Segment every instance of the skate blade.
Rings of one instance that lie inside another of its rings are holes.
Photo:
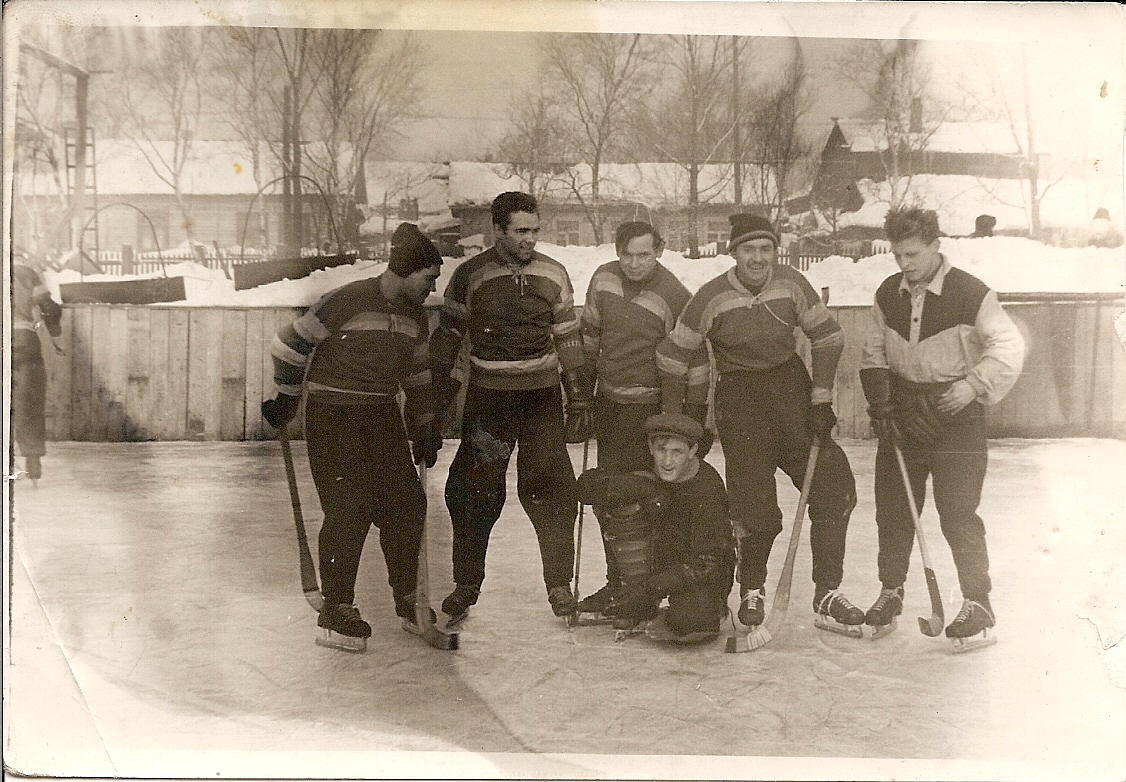
[[[863,625],[844,625],[829,617],[822,614],[816,614],[814,624],[818,629],[853,638],[863,638]]]
[[[991,646],[997,643],[998,639],[996,633],[991,628],[987,628],[977,635],[966,638],[952,638],[952,652],[956,654],[961,654],[977,650]]]
[[[890,623],[881,626],[877,625],[865,625],[869,628],[870,634],[869,638],[874,641],[889,635],[897,629],[897,619],[893,617]]]
[[[635,635],[646,633],[645,623],[643,622],[631,628],[615,630],[615,642],[621,642]]]
[[[465,621],[468,616],[468,611],[463,613],[449,617],[445,624],[445,629],[450,630],[457,628]]]
[[[449,651],[456,651],[459,647],[458,633],[445,633],[439,630],[435,624],[428,625],[425,629],[421,628],[415,623],[405,618],[401,618],[402,629],[409,633],[420,637],[431,646],[438,649]]]
[[[315,638],[315,643],[320,646],[335,649],[352,653],[363,653],[366,649],[366,638],[358,637],[346,636],[327,629],[322,629],[322,633]]]
[[[588,612],[580,612],[572,618],[571,626],[577,627],[600,626],[607,626],[612,624],[613,618],[600,613]]]

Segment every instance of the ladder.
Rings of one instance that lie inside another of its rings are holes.
[[[88,196],[84,203],[82,246],[89,259],[93,261],[95,266],[100,266],[100,236],[98,214],[98,194],[95,137],[95,128],[87,126],[84,167],[85,190]],[[73,126],[67,126],[64,131],[65,149],[65,165],[68,197],[73,197],[76,186],[78,130]]]

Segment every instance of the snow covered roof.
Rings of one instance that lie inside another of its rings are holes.
[[[929,151],[969,154],[1018,154],[1019,150],[1012,131],[1005,123],[993,122],[943,122],[933,129],[928,137],[926,133],[918,135],[925,137],[924,148]],[[881,121],[846,119],[835,120],[853,152],[871,152],[887,149],[888,145],[885,124]]]
[[[997,218],[996,231],[1029,229],[1029,198],[1027,181],[1011,179],[990,179],[961,175],[916,175],[910,178],[910,193],[905,202],[937,211],[942,231],[953,236],[973,233],[976,216],[989,213]],[[1040,210],[1042,223],[1047,226],[1085,225],[1106,196],[1101,189],[1080,179],[1067,179],[1054,184],[1043,196]],[[887,181],[876,183],[869,179],[861,179],[856,184],[865,204],[859,211],[842,214],[836,227],[860,226],[881,228],[891,202],[891,184]]]
[[[609,201],[637,202],[650,207],[686,205],[688,198],[688,172],[678,164],[661,162],[603,164],[600,168],[600,197]],[[526,189],[522,180],[513,174],[509,165],[502,163],[483,163],[462,161],[449,163],[449,196],[451,205],[487,205],[501,192]],[[592,178],[591,166],[578,163],[567,171],[553,177],[546,183],[546,199],[558,202],[576,202],[573,187],[585,194],[589,194]],[[698,183],[701,200],[732,203],[734,199],[731,164],[709,164],[701,167]],[[759,174],[757,167],[748,166],[747,179],[757,181]],[[773,197],[774,178],[768,176],[767,200]]]

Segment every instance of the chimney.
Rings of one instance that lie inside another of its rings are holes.
[[[911,99],[909,122],[909,132],[914,133],[923,133],[922,116],[922,103],[921,98],[916,97]]]

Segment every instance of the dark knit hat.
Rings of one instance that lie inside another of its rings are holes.
[[[392,236],[392,245],[390,253],[389,269],[397,275],[404,278],[419,270],[442,263],[442,257],[433,243],[423,235],[416,225],[409,223],[401,223]]]
[[[680,413],[664,412],[647,418],[644,427],[648,438],[665,435],[677,437],[683,439],[692,445],[698,444],[703,436],[703,429],[700,423],[691,417]]]
[[[731,226],[730,239],[728,245],[728,250],[733,250],[737,245],[749,240],[759,238],[769,238],[777,248],[781,241],[769,221],[765,218],[755,214],[741,213],[728,216]]]

